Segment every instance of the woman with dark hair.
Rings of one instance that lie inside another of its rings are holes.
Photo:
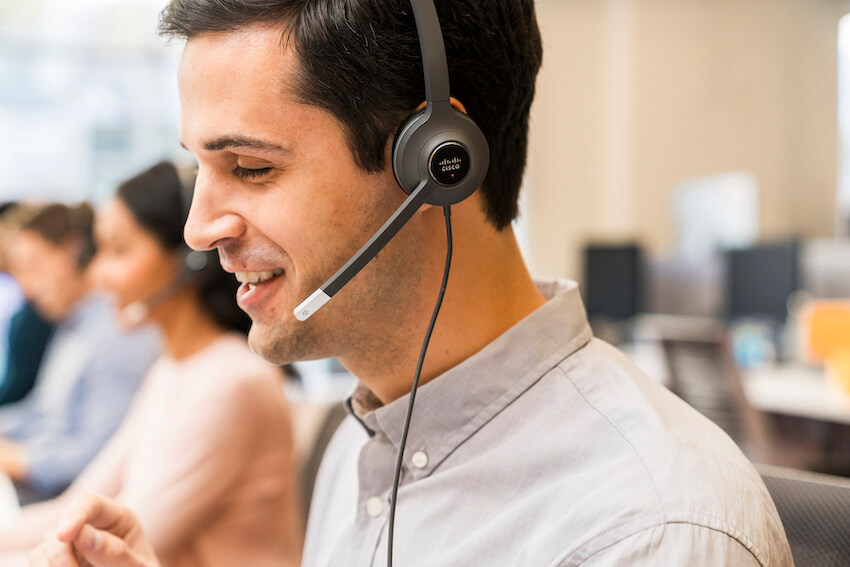
[[[98,214],[96,272],[103,287],[111,291],[126,327],[153,322],[162,332],[165,354],[151,369],[120,430],[79,478],[58,500],[24,510],[20,524],[0,534],[0,550],[31,548],[41,541],[45,530],[54,527],[71,496],[91,492],[117,499],[137,516],[156,553],[167,566],[299,565],[302,537],[289,413],[282,387],[283,373],[251,354],[245,337],[251,321],[235,304],[236,279],[222,271],[215,253],[189,252],[181,238],[186,214],[178,171],[171,163],[161,163],[120,186],[116,197]]]

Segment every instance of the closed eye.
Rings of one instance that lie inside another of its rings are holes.
[[[240,166],[236,166],[233,170],[233,174],[237,177],[244,179],[257,179],[261,178],[270,172],[272,169],[271,167],[261,168],[255,169],[247,168]]]

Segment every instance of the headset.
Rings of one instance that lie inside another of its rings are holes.
[[[294,315],[299,321],[305,321],[324,305],[361,270],[366,266],[412,217],[423,204],[443,206],[447,236],[447,255],[440,292],[422,345],[411,390],[396,462],[395,472],[390,499],[387,546],[387,566],[392,567],[394,525],[398,491],[405,447],[417,390],[427,348],[446,290],[452,254],[450,208],[470,196],[483,182],[489,166],[489,145],[479,127],[465,114],[453,108],[450,101],[450,83],[444,41],[434,0],[411,0],[420,45],[427,106],[408,118],[398,131],[393,143],[392,166],[396,181],[408,196],[404,202],[369,240],[338,271],[310,296],[295,308]]]
[[[324,305],[362,269],[398,232],[424,203],[447,207],[458,203],[470,196],[483,182],[489,166],[489,146],[479,127],[464,113],[454,109],[450,102],[450,87],[444,40],[433,0],[411,0],[420,46],[424,75],[426,107],[412,115],[400,128],[394,140],[392,155],[392,165],[397,183],[409,195],[404,202],[362,248],[317,290],[295,308],[294,315],[300,321],[305,321]]]

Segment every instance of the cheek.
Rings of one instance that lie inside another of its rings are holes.
[[[133,280],[133,274],[129,272],[124,262],[117,260],[105,262],[101,268],[101,280],[104,287],[113,293],[120,296],[124,295],[129,291],[128,288],[132,288]]]
[[[32,291],[33,296],[39,301],[52,303],[62,299],[69,293],[72,287],[66,284],[76,279],[77,275],[61,263],[47,265],[33,269],[28,275],[28,286]]]
[[[115,259],[104,263],[101,269],[101,278],[102,286],[117,296],[122,303],[130,302],[142,299],[163,283],[167,277],[161,265],[148,261],[144,258],[131,258]]]

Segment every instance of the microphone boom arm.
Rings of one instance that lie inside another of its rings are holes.
[[[331,277],[317,290],[309,297],[296,307],[293,313],[298,321],[305,321],[319,309],[371,261],[380,251],[399,231],[428,198],[435,188],[435,184],[426,178],[412,191],[404,202],[359,251],[353,256]]]

